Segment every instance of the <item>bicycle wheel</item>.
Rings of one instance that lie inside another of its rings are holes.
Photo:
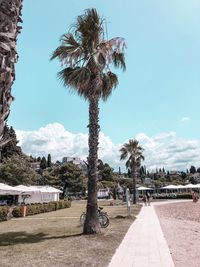
[[[86,213],[82,213],[80,217],[80,224],[83,225],[84,225],[86,218]]]
[[[104,214],[100,214],[99,217],[99,221],[102,228],[104,228],[108,227],[109,223],[109,218]]]

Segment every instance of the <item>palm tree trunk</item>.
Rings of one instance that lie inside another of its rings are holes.
[[[133,185],[133,204],[136,204],[137,201],[136,196],[136,172],[134,167],[132,171]]]
[[[21,18],[22,0],[0,0],[0,20],[1,18],[0,27],[0,146],[3,146],[5,144],[5,140],[3,140],[3,135],[5,124],[10,112],[10,105],[14,98],[11,94],[11,88],[13,83],[15,79],[15,70],[14,65],[17,61],[18,58],[16,50],[17,35],[20,33],[21,28],[17,23],[22,22]]]
[[[97,192],[97,188],[98,170],[97,166],[98,156],[98,152],[99,126],[99,109],[98,105],[99,101],[99,97],[94,95],[89,98],[89,145],[88,168],[88,196],[87,207],[86,220],[84,226],[83,233],[86,234],[95,234],[100,232],[100,226],[98,218]]]

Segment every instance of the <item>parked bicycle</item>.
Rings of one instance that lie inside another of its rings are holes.
[[[100,224],[101,227],[104,228],[108,227],[109,223],[109,219],[107,213],[108,212],[103,212],[102,209],[104,208],[100,207],[98,209],[98,216]],[[81,225],[84,225],[86,218],[86,214],[87,213],[83,212],[80,217],[80,221]]]

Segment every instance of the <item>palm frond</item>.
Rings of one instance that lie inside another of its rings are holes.
[[[121,67],[124,72],[126,69],[125,58],[124,53],[118,53],[115,51],[112,56],[113,60],[113,62],[114,66],[118,68]]]
[[[117,75],[116,75],[113,73],[109,71],[109,72],[103,74],[102,81],[103,79],[102,94],[102,98],[105,102],[106,101],[108,97],[109,97],[112,92],[113,88],[114,90],[118,84],[118,80]]]
[[[61,46],[58,47],[53,53],[50,59],[51,60],[58,58],[63,64],[71,66],[75,65],[80,59],[84,57],[84,52],[82,46],[77,42],[72,34],[64,34],[61,38]]]
[[[73,68],[69,67],[58,72],[58,78],[63,82],[64,86],[68,86],[76,90],[79,95],[85,97],[87,94],[87,90],[86,90],[90,81],[91,75],[91,74],[90,70],[84,67],[83,68],[77,67]]]
[[[124,148],[126,147],[122,147],[119,151],[121,153],[120,158],[120,160],[122,160],[126,159],[128,155],[128,151]]]
[[[87,9],[83,15],[79,16],[78,15],[76,26],[75,24],[76,29],[75,33],[77,35],[86,51],[87,54],[92,52],[95,47],[96,49],[96,47],[100,41],[102,33],[103,33],[102,22],[95,8],[91,8],[93,9]]]

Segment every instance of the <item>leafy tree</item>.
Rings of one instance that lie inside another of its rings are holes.
[[[183,180],[184,179],[187,178],[187,174],[185,172],[181,172],[181,176]]]
[[[197,170],[198,173],[200,173],[200,167],[198,167]]]
[[[110,164],[105,163],[105,164],[101,161],[103,160],[98,160],[98,171],[100,180],[104,180],[111,181],[113,180],[113,169],[108,165]]]
[[[24,157],[22,157],[18,155],[14,155],[2,161],[4,162],[0,165],[0,182],[15,186],[21,184],[26,185],[30,185],[35,183],[37,176],[36,178],[36,174],[34,171],[31,167],[29,161]]]
[[[17,146],[18,142],[15,131],[12,126],[10,128],[6,125],[4,129],[4,136],[6,136],[6,139],[10,141],[4,145],[1,151],[1,157],[2,159],[10,157],[13,155],[18,155],[22,156],[22,152],[21,147]]]
[[[193,166],[191,166],[190,169],[190,173],[192,174],[196,173],[196,168]]]
[[[50,169],[45,170],[43,173],[43,181],[45,181],[45,184],[51,185],[63,190],[63,197],[67,191],[75,193],[77,192],[81,192],[84,194],[86,190],[86,184],[87,186],[86,178],[83,174],[81,169],[76,165],[70,162],[57,166],[56,166]]]
[[[71,31],[63,35],[61,40],[61,44],[54,52],[51,59],[58,58],[66,67],[58,73],[59,78],[63,81],[64,85],[73,89],[82,97],[89,101],[89,134],[88,177],[88,189],[87,214],[83,232],[86,234],[92,234],[100,232],[100,226],[98,218],[97,191],[98,169],[97,170],[99,132],[100,128],[99,123],[99,100],[103,99],[105,102],[112,92],[112,89],[116,87],[118,83],[117,75],[111,72],[109,65],[112,64],[116,67],[120,67],[125,71],[125,63],[123,51],[125,47],[124,39],[119,37],[109,40],[105,40],[105,32],[103,27],[104,23],[104,19],[99,16],[95,8],[87,9],[84,14],[78,17],[75,25],[71,29]]]
[[[51,167],[52,164],[51,160],[51,156],[52,155],[48,154],[47,161],[47,167]]]
[[[120,160],[124,160],[128,158],[128,159],[126,162],[126,168],[130,170],[131,172],[131,176],[133,180],[133,204],[136,204],[136,178],[137,172],[139,169],[141,165],[141,163],[144,159],[144,157],[142,154],[142,153],[144,149],[140,146],[139,147],[139,142],[136,140],[129,140],[129,142],[124,144],[122,148],[120,150],[121,155]]]
[[[45,157],[42,157],[40,164],[40,169],[43,170],[47,168],[47,161]]]
[[[21,26],[18,25],[19,22],[22,22],[21,18],[22,0],[9,1],[7,0],[0,0],[0,16],[1,20],[0,25],[1,46],[0,51],[0,147],[2,147],[10,140],[5,138],[3,134],[5,125],[10,112],[10,106],[14,98],[11,94],[11,88],[15,79],[15,66],[14,66],[17,61],[18,57],[16,50],[17,35],[20,33]]]

